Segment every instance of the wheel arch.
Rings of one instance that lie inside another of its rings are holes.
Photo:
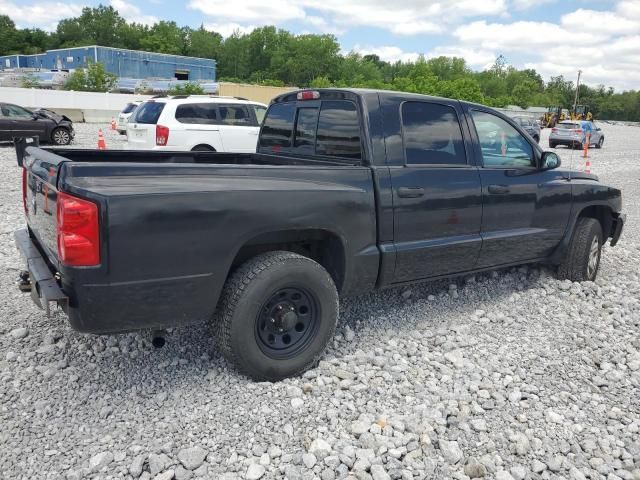
[[[227,276],[231,275],[235,269],[251,258],[263,253],[281,250],[294,252],[314,260],[326,269],[334,281],[338,292],[342,291],[345,285],[347,266],[346,245],[343,239],[336,233],[326,229],[316,228],[306,229],[289,229],[266,232],[258,234],[244,242],[235,255]]]
[[[193,147],[192,147],[190,151],[207,151],[216,152],[217,150],[212,146],[208,144],[206,144],[200,143],[202,144],[198,144]]]

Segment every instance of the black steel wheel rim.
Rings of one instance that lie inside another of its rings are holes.
[[[317,332],[319,324],[319,310],[318,303],[314,295],[304,289],[297,287],[284,287],[274,292],[263,305],[258,313],[255,324],[255,332],[256,340],[262,352],[270,358],[279,359],[294,357],[305,349]]]

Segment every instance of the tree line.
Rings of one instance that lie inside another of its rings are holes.
[[[327,34],[296,34],[271,26],[259,27],[248,33],[237,32],[226,38],[205,28],[180,27],[174,21],[161,21],[151,26],[128,22],[112,7],[100,5],[94,8],[86,7],[78,17],[61,20],[53,33],[31,28],[19,29],[8,15],[0,15],[0,55],[17,53],[30,54],[42,52],[49,49],[94,45],[216,59],[218,79],[277,86],[291,85],[303,87],[360,87],[389,89],[463,99],[498,107],[517,105],[521,107],[558,105],[569,109],[574,103],[575,83],[560,76],[552,76],[547,82],[533,69],[519,70],[509,65],[501,55],[489,69],[478,72],[471,69],[461,57],[419,58],[412,62],[387,62],[374,55],[363,55],[353,52],[343,55],[336,36]],[[615,92],[612,87],[579,85],[580,103],[588,105],[596,118],[619,120],[640,121],[640,91]]]

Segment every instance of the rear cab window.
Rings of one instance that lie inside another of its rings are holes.
[[[149,102],[142,103],[136,111],[134,123],[147,124],[157,124],[159,118],[166,104],[163,102]]]
[[[354,160],[362,160],[362,150],[359,114],[355,103],[350,100],[320,100],[311,102],[290,102],[273,104],[267,112],[260,137],[258,153],[286,153],[306,155],[324,156]]]
[[[580,127],[581,126],[575,123],[559,123],[558,125],[557,123],[557,128],[564,129],[579,129]]]

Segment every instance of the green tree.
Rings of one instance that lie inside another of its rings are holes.
[[[167,91],[168,95],[201,95],[206,93],[203,88],[200,84],[193,82],[186,82],[188,83],[174,85]]]
[[[99,62],[95,63],[91,62],[86,69],[76,69],[69,77],[64,86],[65,90],[97,92],[107,92],[111,90],[115,87],[117,80],[116,76],[106,71],[103,64]]]
[[[23,46],[24,40],[18,38],[19,34],[14,22],[6,15],[0,15],[0,55],[6,55],[12,53],[19,53],[19,51]]]
[[[160,21],[149,29],[148,35],[144,36],[140,42],[141,48],[144,50],[161,53],[184,55],[186,52],[187,38],[189,34],[189,28],[179,28],[175,22]]]
[[[221,51],[223,41],[222,36],[218,33],[206,30],[203,25],[198,30],[188,30],[186,55],[202,58],[217,59]]]

